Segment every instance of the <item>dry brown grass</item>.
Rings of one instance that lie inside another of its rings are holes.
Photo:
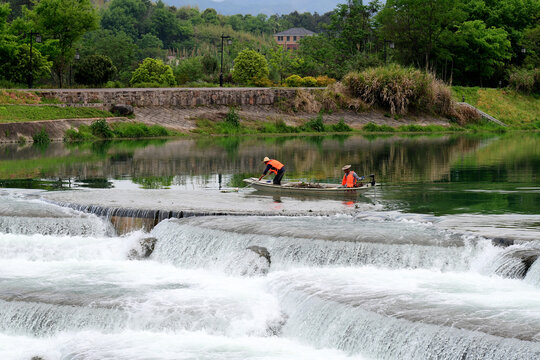
[[[481,115],[477,110],[470,106],[462,104],[456,104],[452,111],[452,116],[459,125],[463,126],[469,124],[475,124],[479,123],[482,119]]]
[[[302,112],[313,113],[319,113],[322,108],[322,104],[318,101],[313,93],[299,88],[296,92],[296,95],[292,102],[292,107],[293,105],[294,110]]]
[[[450,88],[430,74],[413,68],[405,68],[395,65],[384,67],[371,68],[361,72],[353,72],[346,75],[343,82],[352,96],[361,99],[370,106],[376,105],[388,110],[393,114],[406,114],[412,109],[416,111],[448,116],[452,114],[454,105]]]

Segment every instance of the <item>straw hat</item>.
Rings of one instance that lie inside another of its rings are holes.
[[[264,162],[270,161],[270,158],[266,157],[265,157],[263,161]]]
[[[351,165],[346,165],[342,167],[343,172],[344,171],[347,170],[351,168]]]

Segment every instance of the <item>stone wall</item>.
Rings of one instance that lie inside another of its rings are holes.
[[[71,105],[101,104],[106,107],[116,104],[127,104],[139,107],[157,106],[168,107],[187,107],[221,105],[231,106],[252,105],[274,105],[279,99],[289,99],[295,96],[297,90],[293,89],[263,88],[211,88],[189,89],[185,88],[151,89],[67,89],[41,90],[36,93],[47,98],[55,98],[64,103]]]

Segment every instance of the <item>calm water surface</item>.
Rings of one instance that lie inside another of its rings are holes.
[[[379,200],[389,208],[418,213],[447,214],[472,213],[499,214],[507,213],[540,214],[540,134],[524,134],[520,133],[501,137],[477,136],[408,137],[366,138],[357,136],[313,137],[281,137],[259,138],[216,137],[193,140],[164,140],[107,142],[87,144],[52,144],[44,149],[33,147],[4,146],[0,148],[0,186],[22,188],[68,189],[76,187],[107,188],[130,188],[209,189],[243,187],[242,178],[259,175],[264,167],[260,160],[266,156],[278,159],[286,165],[286,179],[298,179],[306,181],[341,182],[341,166],[350,163],[359,175],[375,174],[377,181],[383,185],[376,190]]]

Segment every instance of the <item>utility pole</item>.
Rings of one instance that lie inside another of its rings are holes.
[[[220,83],[220,87],[223,87],[223,68],[224,50],[224,40],[227,39],[227,44],[230,45],[232,44],[232,39],[230,36],[222,34],[221,37],[221,60],[220,77],[219,79]]]
[[[30,54],[28,82],[28,88],[31,89],[33,88],[33,79],[34,81],[33,74],[33,37],[36,36],[36,42],[39,43],[41,42],[41,37],[39,33],[35,32],[31,32],[27,34],[30,36]]]

